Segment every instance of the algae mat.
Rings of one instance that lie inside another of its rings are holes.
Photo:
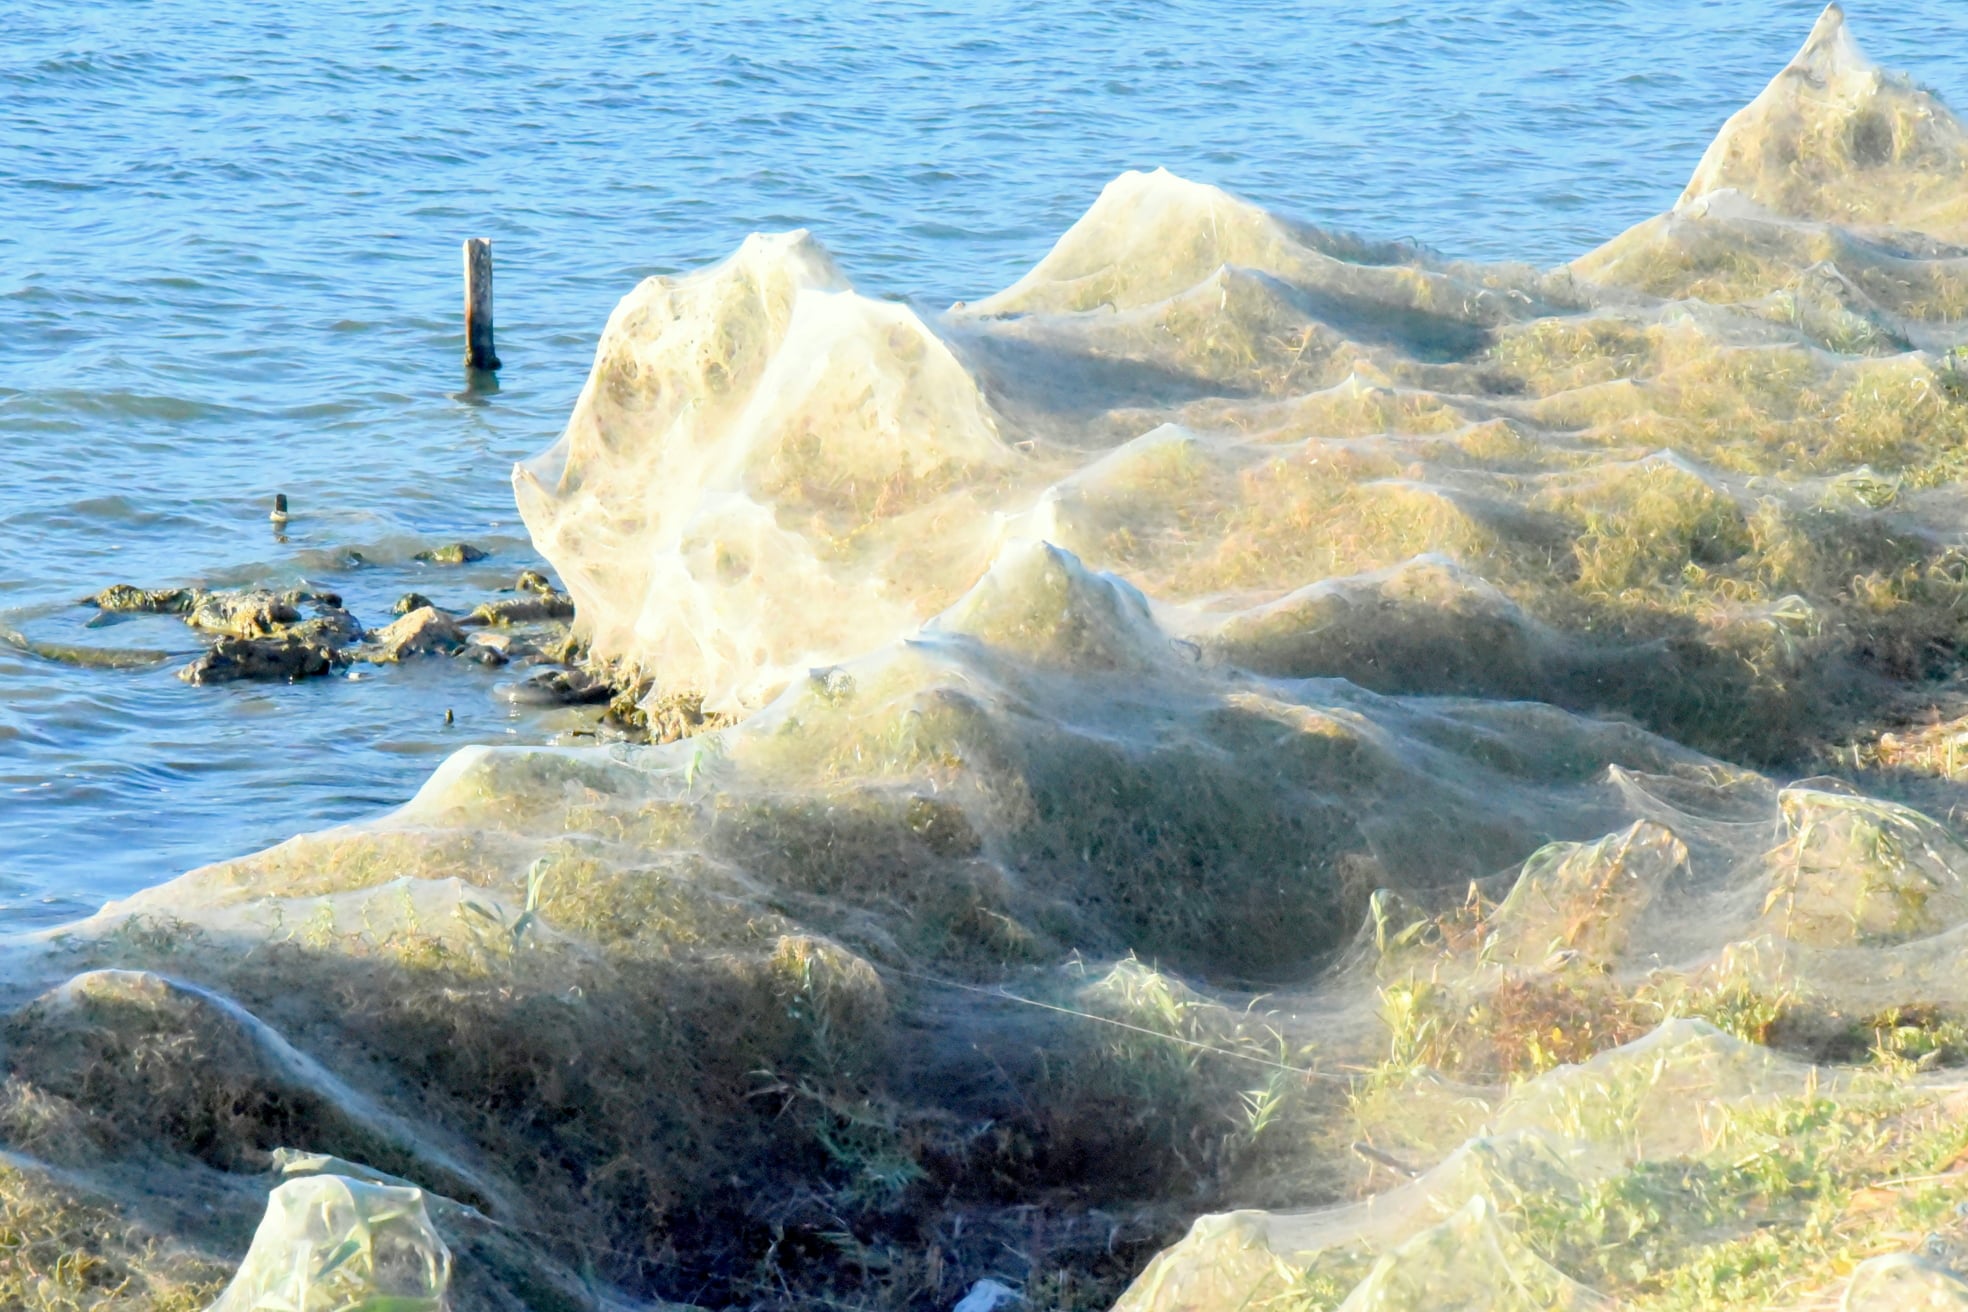
[[[665,747],[466,749],[393,814],[192,873],[16,951],[0,1093],[0,1293],[17,1306],[373,1309],[754,1306],[946,1307],[987,1276],[1047,1309],[1960,1307],[1968,1063],[1968,852],[1948,820],[1805,771],[1825,748],[1934,703],[1963,665],[1963,446],[1968,437],[1968,134],[1933,96],[1862,59],[1834,8],[1764,94],[1727,124],[1677,207],[1561,270],[1465,264],[1300,225],[1166,173],[1120,177],[1030,274],[993,298],[938,314],[864,297],[807,233],[753,237],[722,266],[637,287],[611,318],[566,435],[514,475],[528,529],[568,584],[597,664],[738,720]]]

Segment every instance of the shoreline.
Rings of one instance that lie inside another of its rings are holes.
[[[0,1300],[247,1311],[259,1298],[381,1300],[415,1311],[817,1304],[940,1309],[998,1282],[1036,1308],[1381,1310],[1442,1306],[1725,1309],[1835,1296],[1854,1312],[1968,1301],[1968,1133],[1958,1115],[1968,1004],[1955,964],[1968,923],[1968,846],[1955,826],[1968,588],[1958,517],[1967,504],[1968,133],[1927,92],[1864,61],[1834,5],[1791,65],[1722,130],[1680,204],[1558,271],[1460,262],[1298,223],[1165,171],[1121,175],[1024,279],[940,316],[863,295],[810,233],[753,236],[721,265],[639,284],[611,315],[563,437],[513,472],[520,515],[567,592],[520,582],[508,601],[574,613],[568,636],[534,644],[570,698],[611,697],[671,742],[460,749],[400,808],[185,874],[9,951],[13,1004],[0,1019],[0,1218],[35,1236],[0,1274]],[[362,630],[336,595],[130,594],[107,599],[282,648],[336,624],[331,666]],[[470,648],[449,616],[409,604],[399,638]],[[1811,775],[1844,753],[1886,796]]]

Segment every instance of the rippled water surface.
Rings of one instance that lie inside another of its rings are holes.
[[[443,662],[291,686],[189,688],[171,673],[198,645],[175,620],[148,617],[96,631],[74,599],[107,583],[309,581],[336,588],[372,623],[409,586],[459,603],[503,584],[533,559],[509,498],[508,463],[547,444],[573,402],[607,310],[638,278],[719,258],[752,229],[812,227],[863,289],[940,303],[990,292],[1024,271],[1119,170],[1160,165],[1311,220],[1473,257],[1560,262],[1671,203],[1711,134],[1801,43],[1817,7],[1773,0],[1662,3],[1298,4],[416,4],[0,0],[0,627],[40,639],[162,650],[178,658],[135,670],[79,669],[0,645],[0,925],[60,919],[182,869],[401,801],[442,755],[463,742],[576,733],[570,716],[519,716],[495,696],[497,674]],[[1968,11],[1950,0],[1851,9],[1867,51],[1962,102]],[[495,241],[502,371],[496,389],[468,388],[460,368],[458,241],[475,234]],[[496,551],[482,566],[442,572],[409,560],[417,549],[462,537]],[[277,489],[300,512],[279,539],[265,517]]]

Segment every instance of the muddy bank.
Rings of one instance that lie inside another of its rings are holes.
[[[572,631],[573,601],[539,570],[523,569],[505,594],[446,610],[422,592],[405,593],[392,608],[395,620],[369,629],[333,593],[309,590],[157,588],[115,584],[82,600],[104,616],[137,613],[176,615],[193,631],[216,636],[205,652],[177,672],[180,679],[198,686],[236,681],[287,682],[342,673],[359,664],[386,664],[427,657],[462,659],[481,666],[531,671],[498,692],[505,700],[531,706],[604,708],[597,727],[612,737],[664,743],[735,723],[735,715],[705,711],[701,693],[663,690],[631,665],[591,659],[588,644]],[[169,660],[169,653],[40,643],[21,636],[15,644],[44,658],[111,668],[139,668]],[[415,559],[435,564],[462,564],[485,560],[489,553],[463,543],[416,553]]]

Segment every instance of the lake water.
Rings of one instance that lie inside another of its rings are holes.
[[[573,403],[607,311],[639,278],[720,258],[752,229],[813,228],[864,290],[940,304],[993,291],[1029,267],[1118,171],[1160,165],[1313,222],[1418,241],[1449,255],[1558,263],[1671,204],[1712,134],[1802,43],[1817,6],[1779,0],[1490,3],[1212,4],[416,4],[0,0],[0,627],[43,639],[196,652],[185,628],[161,616],[92,631],[75,599],[104,585],[308,581],[336,588],[371,622],[410,586],[459,602],[505,583],[533,559],[510,499],[509,463],[548,444]],[[172,676],[182,658],[140,670],[79,669],[0,645],[0,926],[48,923],[193,866],[400,802],[457,745],[573,734],[576,719],[510,711],[491,672],[444,662],[290,686],[191,688]],[[1871,56],[1963,101],[1968,10],[1951,0],[1853,8],[1853,28]],[[458,242],[478,234],[495,242],[502,372],[495,391],[467,387],[460,366]],[[461,537],[496,551],[482,566],[443,572],[411,561],[416,550]],[[277,539],[265,514],[274,491],[292,497],[297,516]]]

